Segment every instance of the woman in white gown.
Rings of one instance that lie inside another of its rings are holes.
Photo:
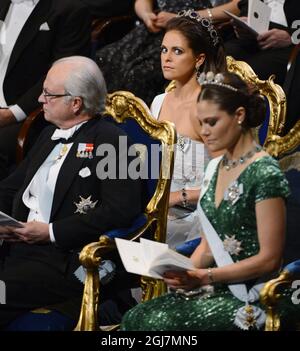
[[[217,33],[209,20],[202,18],[193,10],[182,11],[179,15],[168,22],[161,48],[161,63],[163,74],[166,79],[175,81],[175,88],[170,92],[156,96],[151,106],[151,111],[155,119],[172,121],[175,125],[177,132],[177,142],[175,156],[174,172],[171,187],[167,233],[167,242],[170,247],[174,248],[186,241],[199,237],[201,227],[198,217],[193,214],[200,192],[200,186],[205,166],[208,161],[208,154],[200,136],[196,113],[196,101],[201,89],[196,77],[202,72],[215,71],[224,71],[226,67],[226,61],[222,44]]]

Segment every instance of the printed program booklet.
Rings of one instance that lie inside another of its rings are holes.
[[[150,277],[161,279],[164,273],[169,270],[194,270],[195,268],[191,260],[185,256],[182,255],[169,248],[167,244],[141,238],[140,242],[136,242],[117,238],[116,237],[115,241],[124,266],[128,272]]]
[[[22,224],[15,219],[11,217],[3,212],[0,211],[0,226],[5,226],[16,227],[20,228],[25,227]]]
[[[257,37],[259,33],[256,30],[249,26],[249,24],[241,19],[237,16],[226,10],[223,10],[227,15],[233,19],[235,25],[239,26],[240,27],[244,30],[247,31],[247,35],[254,37]]]
[[[272,11],[270,7],[259,0],[249,0],[248,10],[247,23],[240,18],[228,11],[224,10],[227,15],[232,18],[235,24],[236,25],[242,28],[246,31],[248,35],[253,37],[257,37],[257,35],[267,31],[269,27],[271,12]]]

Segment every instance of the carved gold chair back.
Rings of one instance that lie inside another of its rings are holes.
[[[176,132],[173,124],[169,122],[159,122],[153,119],[149,110],[145,103],[130,92],[120,91],[108,95],[105,114],[115,123],[126,131],[131,138],[139,147],[142,151],[141,145],[145,145],[148,151],[148,156],[151,152],[152,146],[159,144],[159,155],[151,155],[151,158],[159,159],[159,174],[158,179],[152,179],[148,177],[146,185],[150,194],[146,206],[137,223],[127,230],[116,230],[106,233],[99,233],[99,241],[88,245],[83,249],[80,255],[80,261],[85,268],[87,273],[84,289],[82,305],[80,317],[78,324],[75,330],[99,330],[98,321],[98,307],[101,302],[99,295],[100,285],[98,267],[103,256],[109,252],[116,249],[114,238],[119,237],[125,238],[129,240],[135,240],[145,234],[150,235],[153,240],[165,242],[166,234],[167,216],[169,204],[169,194],[172,175],[173,171],[174,155],[173,147],[176,142]],[[165,286],[162,281],[143,277],[141,283],[143,294],[142,300],[144,301],[160,295],[165,291]]]
[[[248,83],[252,84],[258,88],[262,96],[265,97],[267,104],[267,115],[264,123],[253,131],[257,141],[267,149],[270,140],[272,140],[273,136],[281,133],[285,124],[286,106],[286,97],[284,92],[280,85],[274,83],[274,76],[272,76],[267,80],[260,80],[253,70],[250,65],[243,61],[236,61],[232,56],[227,56],[227,67],[228,71],[236,74]],[[165,88],[167,93],[175,88],[175,82],[173,81]]]

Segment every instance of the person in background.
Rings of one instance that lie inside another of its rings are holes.
[[[136,0],[135,5],[135,11],[141,22],[138,26],[118,41],[102,48],[96,53],[96,60],[106,79],[108,86],[108,91],[125,90],[129,91],[141,98],[149,105],[155,96],[164,90],[165,82],[160,66],[160,47],[161,43],[167,23],[170,19],[176,16],[179,11],[191,9],[197,10],[203,17],[212,19],[215,21],[221,21],[228,18],[222,10],[226,9],[238,15],[237,0],[230,1],[215,8],[212,8],[210,1],[206,0],[157,0],[157,8],[154,0]]]
[[[74,55],[90,56],[91,19],[88,9],[78,0],[0,0],[0,114],[0,180],[7,176],[15,162],[17,136],[23,121],[29,114],[39,107],[38,98],[47,72],[53,62],[59,58]]]
[[[265,314],[259,303],[259,292],[263,285],[280,266],[284,244],[285,230],[285,199],[289,193],[288,183],[275,160],[271,157],[255,142],[250,129],[259,125],[265,117],[265,102],[256,90],[247,86],[237,75],[226,73],[215,74],[210,72],[200,75],[202,89],[198,99],[197,114],[202,137],[210,152],[226,150],[224,155],[211,160],[207,167],[202,185],[198,211],[205,236],[191,258],[196,269],[185,271],[165,271],[164,280],[171,289],[170,293],[136,306],[125,315],[122,322],[122,330],[164,331],[177,330],[246,330],[264,328]],[[290,296],[286,296],[280,311],[283,325],[288,329],[299,314],[299,308],[293,304]]]
[[[131,13],[133,13],[134,1],[135,0],[81,0],[89,9],[93,17],[97,19],[110,17],[124,15]]]
[[[272,8],[269,30],[264,33],[259,34],[257,38],[252,38],[246,37],[242,30],[236,29],[238,37],[225,42],[225,48],[226,54],[232,56],[236,59],[246,61],[253,69],[260,79],[267,80],[273,74],[275,74],[275,82],[282,85],[285,79],[289,57],[293,47],[291,37],[292,31],[291,26],[294,21],[300,19],[300,10],[297,0],[287,0],[283,1],[273,0],[263,0],[267,4]],[[241,0],[239,4],[241,10],[240,15],[247,16],[248,10],[248,0]]]
[[[199,130],[196,115],[196,99],[202,89],[197,80],[201,72],[226,70],[226,60],[221,40],[212,24],[207,28],[207,20],[199,16],[195,11],[188,10],[180,12],[178,16],[169,21],[161,45],[161,68],[165,79],[172,81],[175,86],[172,91],[156,96],[151,106],[151,111],[155,119],[172,121],[175,125],[177,132],[177,142],[173,177],[170,196],[167,235],[167,243],[173,248],[185,242],[199,237],[200,226],[198,217],[191,211],[195,210],[198,199],[205,166],[208,162],[208,155]]]

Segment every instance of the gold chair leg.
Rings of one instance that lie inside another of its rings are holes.
[[[99,278],[99,274],[98,269],[92,268],[87,269],[87,275],[84,289],[83,296],[81,311],[78,323],[74,331],[95,331],[99,330],[98,319],[98,312],[99,290],[99,285],[100,283]]]

